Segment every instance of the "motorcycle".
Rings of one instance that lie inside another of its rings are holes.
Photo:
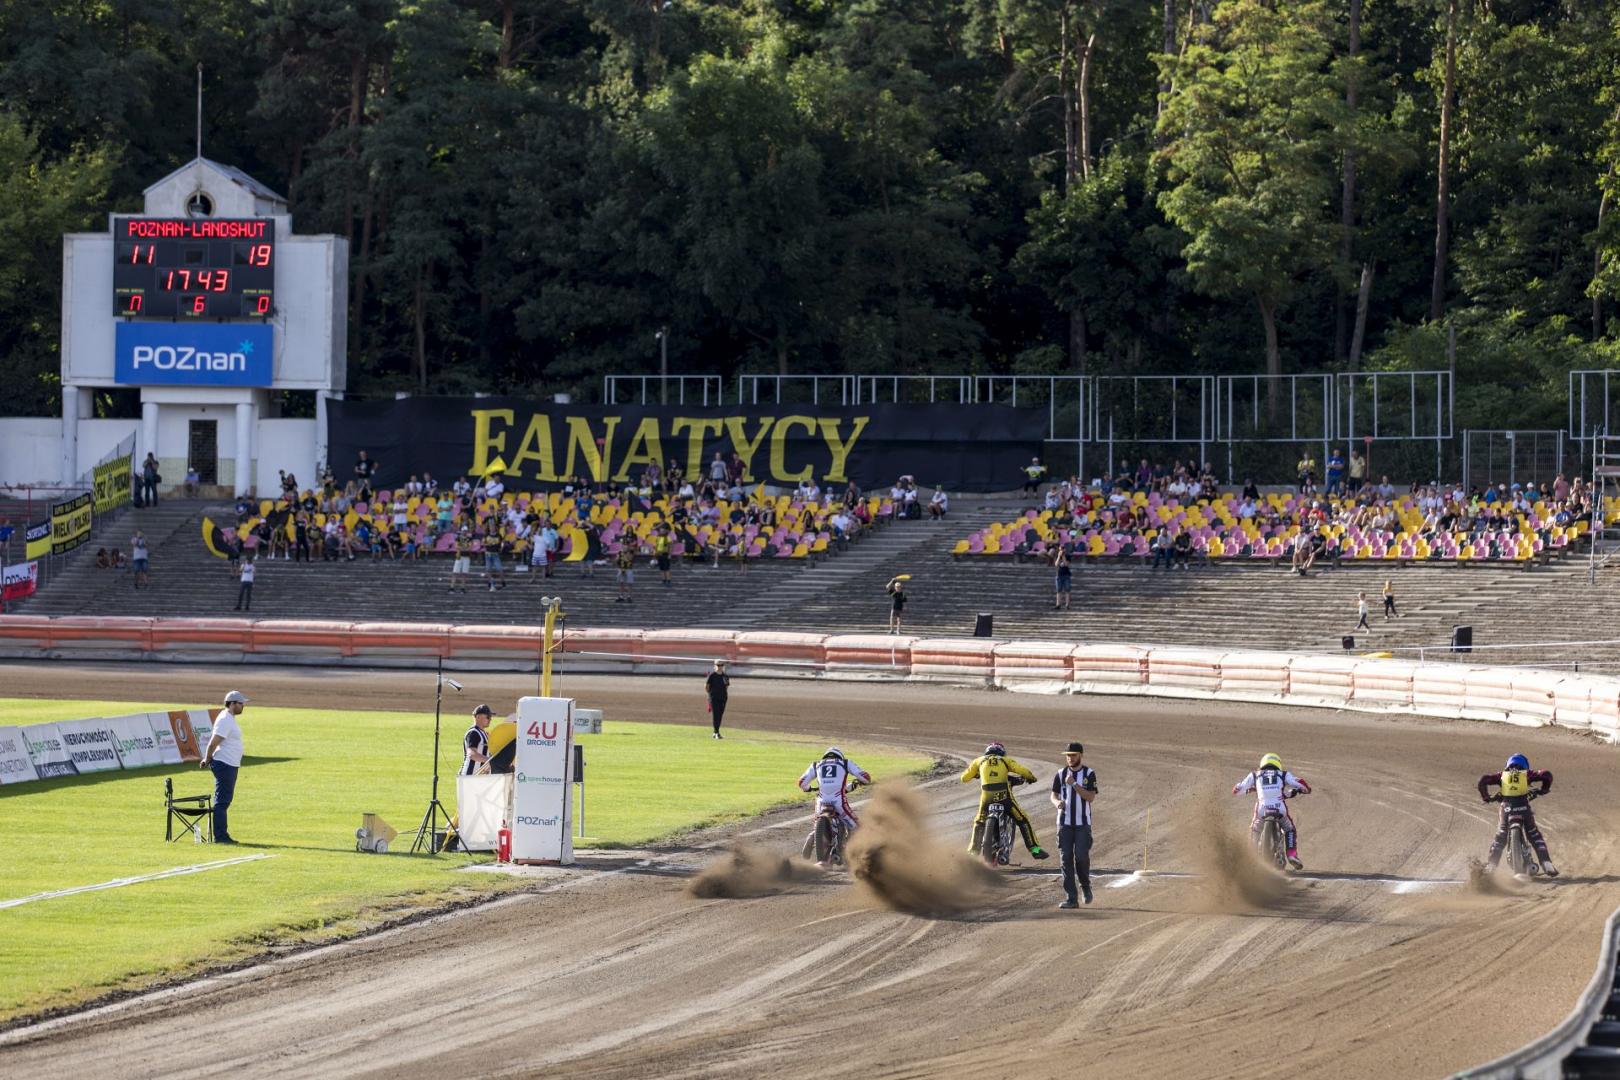
[[[986,819],[979,847],[979,854],[991,866],[1004,866],[1009,865],[1017,830],[1008,805],[1008,797],[996,798],[986,809]],[[1009,786],[1016,786],[1027,782],[1021,776],[1009,776]]]
[[[1283,812],[1269,809],[1262,817],[1260,827],[1254,842],[1264,862],[1287,874],[1290,869],[1287,855],[1286,831]],[[1304,793],[1296,789],[1285,789],[1283,796],[1286,800]]]
[[[1510,808],[1507,813],[1509,828],[1508,841],[1505,852],[1509,869],[1517,879],[1524,880],[1541,876],[1542,871],[1538,855],[1528,840],[1519,811]],[[1530,791],[1527,796],[1530,801],[1540,797],[1540,792]],[[1503,801],[1499,794],[1491,801]]]
[[[844,849],[849,837],[849,830],[837,811],[830,806],[818,801],[818,808],[813,827],[803,844],[802,855],[806,858],[814,857],[815,861],[823,866],[844,865]],[[860,782],[851,779],[846,789],[846,794],[855,791],[861,786]]]

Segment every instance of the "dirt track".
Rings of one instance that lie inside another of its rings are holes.
[[[89,1073],[116,1061],[120,1076],[302,1075],[699,1077],[824,1076],[828,1054],[865,1074],[893,1077],[986,1073],[1038,1077],[1101,1069],[1112,1076],[1436,1076],[1491,1058],[1544,1032],[1567,1012],[1592,972],[1602,922],[1620,901],[1620,814],[1610,800],[1618,751],[1565,733],[1312,711],[1091,698],[1059,699],[901,686],[739,681],[727,724],[901,743],[943,754],[972,755],[992,736],[1047,779],[1063,742],[1081,737],[1101,780],[1094,865],[1122,872],[1140,866],[1144,816],[1151,808],[1153,868],[1195,874],[1207,869],[1219,837],[1247,824],[1248,803],[1225,794],[1262,751],[1275,750],[1318,791],[1295,805],[1308,872],[1274,903],[1256,910],[1225,896],[1212,876],[1101,880],[1092,908],[1061,913],[1055,864],[1023,861],[994,902],[965,916],[931,920],[875,909],[837,876],[796,881],[766,898],[698,900],[685,893],[687,875],[716,855],[691,846],[654,853],[651,861],[469,916],[432,923],[54,1028],[32,1039],[0,1038],[0,1074]],[[68,667],[3,667],[9,693],[116,697],[205,700],[237,683],[265,704],[420,708],[421,691],[393,674]],[[1422,881],[1467,878],[1469,858],[1482,858],[1495,817],[1473,794],[1476,777],[1518,749],[1557,775],[1553,797],[1536,805],[1564,879],[1495,896]],[[702,720],[697,681],[572,678],[562,689],[615,719]],[[937,831],[964,842],[973,795],[952,780],[925,789]],[[774,853],[795,848],[804,827],[787,813],[738,831]],[[533,692],[533,677],[470,676],[469,691],[482,700]],[[1021,798],[1050,844],[1052,814],[1037,793]]]

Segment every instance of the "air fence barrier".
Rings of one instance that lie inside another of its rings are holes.
[[[824,634],[704,629],[652,630],[589,628],[562,632],[553,648],[569,673],[695,674],[724,659],[740,674],[809,678],[931,682],[1028,692],[1148,696],[1284,704],[1501,722],[1523,726],[1557,725],[1596,733],[1610,742],[1620,742],[1620,678],[1555,670],[1325,654],[1203,648],[876,634]],[[256,664],[310,664],[408,668],[441,658],[467,670],[537,670],[544,651],[544,630],[535,626],[194,618],[0,616],[0,656],[25,659],[136,659]]]

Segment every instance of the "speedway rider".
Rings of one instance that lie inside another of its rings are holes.
[[[858,824],[848,802],[847,787],[851,779],[867,784],[873,783],[870,774],[848,759],[836,746],[828,748],[819,761],[813,762],[799,778],[798,785],[804,791],[817,790],[818,814],[824,806],[837,814],[847,833],[852,833]]]
[[[1559,872],[1552,864],[1545,840],[1536,824],[1530,805],[1533,784],[1541,785],[1537,796],[1549,794],[1553,778],[1550,771],[1530,770],[1527,758],[1520,753],[1509,758],[1501,774],[1486,774],[1479,779],[1478,790],[1484,802],[1500,801],[1503,805],[1500,812],[1498,829],[1489,850],[1486,869],[1495,870],[1507,841],[1511,825],[1516,822],[1523,827],[1526,839],[1536,851],[1543,872],[1550,878],[1557,877]],[[1500,789],[1494,797],[1489,793],[1488,788],[1494,785]]]
[[[989,744],[982,755],[971,762],[959,779],[965,784],[978,780],[980,784],[980,803],[973,825],[972,839],[968,850],[970,854],[978,854],[990,805],[999,800],[1004,801],[1012,819],[1018,826],[1025,844],[1032,856],[1037,859],[1046,859],[1049,855],[1039,844],[1030,821],[1011,793],[1010,776],[1015,775],[1030,783],[1036,782],[1035,773],[1005,755],[1005,747],[998,741]]]
[[[1233,794],[1256,793],[1256,804],[1251,827],[1251,841],[1258,838],[1264,816],[1269,813],[1279,813],[1284,827],[1287,859],[1291,867],[1296,870],[1304,868],[1297,851],[1297,829],[1286,805],[1286,798],[1292,794],[1310,794],[1311,788],[1305,781],[1284,769],[1280,758],[1273,752],[1263,756],[1256,770],[1246,775],[1233,789]]]

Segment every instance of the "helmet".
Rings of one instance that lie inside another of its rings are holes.
[[[1525,755],[1519,754],[1515,754],[1508,759],[1505,768],[1508,770],[1528,770],[1529,764]]]
[[[1274,753],[1268,753],[1261,758],[1259,766],[1260,769],[1273,768],[1280,770],[1284,767],[1279,756]]]
[[[833,758],[843,760],[844,756],[838,747],[834,746],[828,748],[823,755],[823,759]]]
[[[1001,756],[1005,755],[1005,749],[1002,743],[998,741],[994,741],[987,745],[984,752],[984,756]]]

